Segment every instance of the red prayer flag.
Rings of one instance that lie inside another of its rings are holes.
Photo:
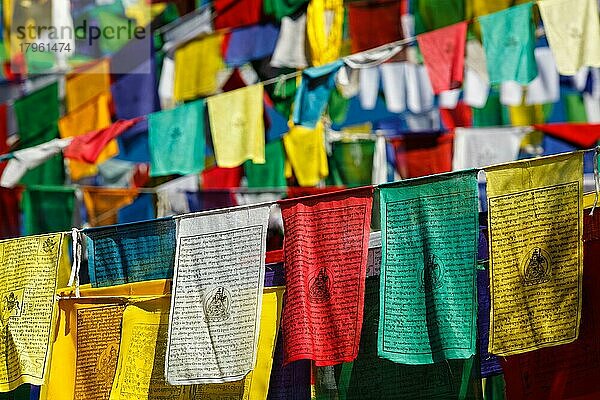
[[[214,0],[215,19],[214,23],[216,29],[234,28],[244,26],[257,24],[261,21],[263,0]]]
[[[64,157],[92,164],[94,164],[102,151],[106,147],[110,141],[114,139],[130,128],[143,118],[139,117],[128,120],[119,120],[107,128],[90,132],[76,137],[72,140],[71,144],[64,149],[63,153]]]
[[[452,109],[440,108],[440,117],[444,125],[448,130],[452,130],[457,127],[472,127],[472,108],[461,101],[459,101],[456,108]]]
[[[11,189],[0,187],[0,239],[12,238],[20,236],[19,211],[20,188],[13,188]]]
[[[390,140],[395,150],[396,167],[398,172],[404,179],[420,177],[440,173],[452,171],[452,155],[454,134],[445,134],[441,135],[437,134],[415,134],[413,135],[408,135],[402,138],[395,138]]]
[[[371,49],[388,43],[397,41],[403,38],[401,19],[401,4],[399,0],[378,0],[380,1],[361,2],[348,4],[349,27],[353,53],[359,52]]]
[[[286,288],[282,321],[285,363],[303,359],[314,359],[316,366],[326,366],[353,361],[357,356],[362,325],[365,281],[369,238],[373,188],[365,187],[333,193],[279,201],[284,223],[284,252]]]
[[[507,398],[511,400],[525,399],[529,400],[600,399],[600,340],[598,340],[598,331],[600,327],[600,311],[597,306],[600,302],[600,271],[595,262],[600,256],[600,212],[590,216],[588,209],[584,213],[583,231],[584,249],[584,270],[581,326],[578,340],[569,344],[546,348],[501,359],[506,383]]]
[[[444,91],[457,88],[461,86],[463,80],[466,37],[467,29],[467,22],[462,22],[422,34],[417,36],[417,41],[424,60],[424,63],[428,73],[434,93],[438,94]]]
[[[204,170],[201,175],[201,189],[221,189],[236,188],[240,186],[241,179],[243,175],[243,166],[230,168],[214,167]]]
[[[538,130],[557,138],[568,142],[578,147],[589,148],[595,146],[600,139],[600,124],[576,123],[555,123],[553,124],[537,124],[533,125],[534,129]]]

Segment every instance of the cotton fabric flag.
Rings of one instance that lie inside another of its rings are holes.
[[[115,107],[115,114],[118,119],[129,119],[149,114],[157,110],[159,102],[156,90],[156,79],[154,58],[150,58],[138,66],[128,73],[122,76],[112,84],[111,91]]]
[[[306,30],[312,66],[320,66],[325,64],[334,62],[339,56],[342,44],[344,15],[343,0],[310,0],[307,10],[307,26]]]
[[[265,149],[265,164],[255,164],[251,161],[244,162],[244,170],[248,187],[274,188],[287,186],[285,176],[285,152],[282,140],[277,140],[266,144]]]
[[[251,160],[259,165],[265,163],[265,139],[264,134],[265,130],[263,116],[263,84],[258,84],[213,96],[207,99],[207,104],[216,163],[220,167],[231,168],[239,166],[246,160]]]
[[[416,0],[411,6],[415,16],[415,29],[417,34],[442,28],[465,20],[465,2],[461,0]]]
[[[198,100],[175,108],[154,113],[148,116],[148,128],[151,163],[150,176],[154,177],[175,174],[184,175],[201,172],[204,168],[205,147],[204,110],[205,100]]]
[[[465,52],[467,28],[467,22],[461,22],[423,34],[417,36],[417,41],[424,60],[434,93],[439,94],[444,91],[457,88],[461,85],[463,80]]]
[[[304,13],[295,18],[286,16],[282,18],[278,39],[270,61],[270,65],[277,68],[285,67],[294,68],[306,68],[308,65],[305,52],[306,24],[306,14]]]
[[[557,62],[558,70],[561,75],[575,75],[582,66],[600,67],[600,46],[597,41],[600,36],[600,24],[597,17],[598,13],[598,5],[596,0],[545,0],[536,2],[539,8],[548,42]]]
[[[102,94],[108,95],[109,100],[111,96],[110,85],[110,60],[107,58],[89,66],[85,66],[69,74],[66,78],[65,88],[66,106],[67,112],[71,112],[95,97]]]
[[[534,124],[534,128],[554,137],[568,142],[582,148],[590,148],[595,146],[600,140],[600,124],[574,123],[555,123],[553,124]]]
[[[598,212],[590,216],[590,209],[584,210],[583,230],[585,279],[583,281],[582,321],[579,339],[571,344],[546,348],[504,358],[503,363],[505,374],[507,396],[512,399],[551,399],[596,398],[600,393],[600,366],[597,361],[596,355],[600,349],[597,339],[597,330],[600,325],[600,316],[596,310],[596,306],[600,300],[596,289],[600,279],[600,269],[595,267],[600,247],[599,236],[600,220]]]
[[[401,2],[398,0],[378,0],[369,2],[356,2],[348,4],[348,22],[352,48],[351,46],[352,53],[356,53],[367,50],[402,39],[403,35],[401,19]]]
[[[93,164],[97,162],[102,153],[113,141],[116,138],[128,129],[138,123],[141,117],[129,120],[119,120],[106,128],[97,130],[75,137],[69,145],[64,149],[63,153],[66,158]]]
[[[69,113],[58,121],[60,136],[64,138],[79,136],[89,132],[106,128],[111,125],[111,119],[109,102],[109,98],[106,93],[102,93]],[[68,160],[68,165],[70,176],[73,181],[77,181],[85,177],[97,174],[98,170],[96,165],[74,160]],[[116,140],[112,141],[103,149],[98,158],[98,163],[101,163],[115,156],[119,153],[119,148]]]
[[[12,238],[20,236],[20,219],[19,200],[20,190],[19,188],[11,189],[0,187],[0,239]]]
[[[137,189],[90,187],[82,187],[84,204],[86,208],[88,216],[88,221],[91,226],[113,225],[117,223],[117,214],[119,209],[132,203],[138,195]]]
[[[274,52],[279,33],[279,27],[270,23],[265,24],[255,25],[247,27],[239,28],[231,32],[228,41],[227,48],[225,54],[225,60],[227,64],[232,67],[238,67],[243,65],[250,61],[264,58],[270,56]]]
[[[243,167],[227,168],[222,168],[215,166],[203,171],[200,177],[200,185],[202,189],[227,189],[240,187],[241,180],[243,173]]]
[[[491,300],[489,353],[505,356],[572,342],[578,338],[581,308],[582,262],[582,220],[583,154],[579,153],[550,157],[498,166],[486,169],[490,252],[490,290]]]
[[[335,75],[343,64],[342,60],[318,67],[310,68],[303,71],[301,84],[298,88],[294,102],[293,120],[296,125],[302,125],[308,127],[314,127],[324,111],[330,96],[331,92],[335,86]]]
[[[351,361],[357,356],[360,337],[364,294],[364,283],[368,253],[369,233],[373,188],[367,187],[300,199],[283,200],[279,202],[284,222],[285,239],[284,243],[286,290],[282,324],[282,332],[284,339],[285,363],[303,359],[312,359],[317,366],[328,366]]]
[[[82,232],[86,235],[86,243],[88,254],[88,265],[90,280],[93,287],[100,287],[158,279],[171,279],[173,274],[172,267],[175,255],[175,221],[169,218],[98,228],[87,229]]]
[[[536,104],[557,103],[560,98],[560,80],[555,61],[551,51],[548,47],[535,48],[536,63],[538,68],[538,76],[528,85],[525,97],[525,103],[529,105]]]
[[[265,14],[273,16],[277,20],[282,20],[286,17],[294,14],[306,4],[309,0],[264,0],[263,3],[263,9]]]
[[[258,0],[215,0],[214,3],[215,16],[214,21],[215,29],[219,30],[229,28],[235,28],[243,26],[252,25],[259,23],[262,11],[262,1]]]
[[[283,138],[283,142],[286,153],[286,177],[292,177],[292,172],[300,186],[316,186],[323,179],[327,177],[329,173],[327,157],[325,146],[324,129],[322,123],[319,122],[313,130],[302,126],[292,126],[289,131]]]
[[[456,128],[454,132],[454,152],[452,160],[453,170],[459,170],[473,168],[478,168],[517,160],[519,153],[521,142],[525,134],[525,129],[521,127],[507,127],[505,128]]]
[[[238,381],[256,366],[259,326],[256,322],[261,314],[269,205],[257,205],[185,216],[177,219],[177,243],[168,339],[165,362],[166,379],[171,384],[220,383]]]
[[[406,135],[402,138],[392,139],[391,142],[395,151],[395,156],[397,172],[404,178],[412,178],[452,171],[452,146],[454,134],[422,133],[418,134]]]
[[[475,279],[478,238],[478,198],[477,171],[470,170],[436,177],[404,181],[379,187],[382,243],[381,294],[378,347],[379,356],[398,363],[407,364],[428,364],[449,359],[467,359],[476,353],[476,302]]]
[[[2,332],[2,340],[12,344],[1,349],[4,367],[0,371],[0,390],[9,391],[25,383],[40,385],[44,383],[47,375],[55,322],[54,296],[56,292],[61,255],[65,238],[61,232],[51,234],[25,237],[0,241],[0,263],[4,268],[6,275],[1,288],[5,305],[2,311],[2,317],[5,326]]]
[[[68,231],[73,225],[73,215],[75,199],[75,194],[74,189],[70,187],[54,186],[39,186],[29,186],[23,191],[21,203],[21,208],[23,212],[24,235],[31,235],[52,232]]]
[[[201,189],[203,190],[186,191],[185,193],[188,203],[188,208],[190,212],[196,212],[212,210],[233,207],[237,205],[236,197],[234,191],[231,189]]]
[[[532,17],[532,3],[527,3],[477,18],[481,25],[483,46],[485,51],[489,75],[491,84],[499,83],[512,80],[524,85],[532,81],[537,75],[537,68],[534,55],[535,35]]]
[[[221,54],[221,49],[223,38],[223,34],[213,34],[190,42],[176,49],[174,56],[174,80],[173,95],[175,101],[189,101],[201,96],[207,96],[215,93],[218,88],[217,76],[217,72],[225,66]]]
[[[332,143],[332,150],[333,162],[340,176],[342,184],[348,187],[359,186],[363,186],[371,184],[373,172],[373,159],[375,151],[375,142],[372,140],[356,140],[352,141],[339,141]]]
[[[307,400],[311,399],[311,364],[309,360],[301,360],[288,364],[284,364],[283,338],[280,333],[277,338],[277,342],[273,357],[267,400]]]

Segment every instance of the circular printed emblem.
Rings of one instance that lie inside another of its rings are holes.
[[[326,267],[322,267],[312,275],[312,276],[309,280],[309,298],[311,302],[318,303],[323,303],[329,301],[331,298],[331,293],[333,282],[332,276]]]
[[[231,296],[230,292],[224,286],[218,286],[208,291],[204,298],[204,306],[205,320],[208,322],[218,322],[227,320],[230,316]]]
[[[540,247],[534,247],[522,258],[520,268],[523,278],[523,282],[526,286],[544,283],[549,281],[551,277],[551,260],[548,252]]]
[[[432,254],[429,254],[426,259],[424,266],[419,276],[420,280],[419,291],[422,292],[432,292],[438,289],[443,286],[443,274],[444,276],[443,266],[439,258]]]

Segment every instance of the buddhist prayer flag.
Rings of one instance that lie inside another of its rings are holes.
[[[157,279],[168,279],[172,277],[175,252],[175,221],[169,218],[83,230],[87,240],[88,264],[91,286],[100,287]]]
[[[261,313],[269,206],[257,205],[190,215],[177,219],[177,244],[168,340],[165,369],[167,380],[170,384],[219,383],[238,381],[248,374],[256,365],[259,328],[258,320]]]
[[[534,54],[535,36],[532,14],[532,3],[526,3],[497,12],[479,17],[478,19],[481,25],[483,46],[485,50],[488,71],[491,84],[507,81],[515,81],[523,85],[528,84],[537,76],[537,67]]]
[[[204,116],[204,100],[198,100],[175,108],[154,113],[148,116],[148,128],[151,163],[150,176],[158,176],[177,174],[185,175],[200,172],[204,169],[205,145]]]
[[[2,348],[2,363],[0,363],[0,390],[9,391],[24,383],[39,385],[45,382],[52,342],[55,322],[54,307],[54,298],[56,290],[59,265],[63,248],[63,234],[56,233],[44,235],[25,237],[0,241],[0,263],[5,271],[0,289],[3,304],[1,316],[2,328],[1,332]]]
[[[459,170],[471,168],[477,168],[516,160],[518,158],[521,142],[526,132],[524,128],[518,127],[507,127],[505,128],[456,128],[454,132],[455,136],[454,141],[453,156],[452,160],[453,170]]]
[[[417,36],[417,41],[424,60],[434,93],[438,94],[444,91],[457,88],[462,84],[463,79],[467,26],[467,22],[461,22],[434,31],[422,34]]]
[[[311,398],[310,388],[311,374],[311,362],[308,360],[299,360],[292,363],[284,364],[283,336],[280,332],[278,336],[276,345],[273,356],[273,361],[268,391],[268,400],[307,400]]]
[[[575,75],[582,66],[600,67],[600,46],[597,41],[600,36],[600,23],[598,19],[598,4],[596,0],[545,0],[536,2],[539,8],[548,42],[555,57],[559,73],[563,75]]]
[[[265,164],[256,164],[251,161],[244,162],[244,170],[248,183],[248,187],[273,188],[287,186],[285,176],[285,151],[281,140],[276,140],[265,145]]]
[[[21,205],[23,216],[24,234],[29,235],[70,230],[73,225],[73,217],[75,198],[75,191],[72,187],[56,186],[45,186],[37,185],[35,186],[29,186],[23,191]]]
[[[381,231],[382,236],[381,297],[382,308],[380,312],[378,350],[380,356],[395,362],[406,364],[428,364],[449,359],[466,359],[475,354],[476,340],[476,271],[478,236],[478,198],[477,171],[470,171],[380,186]]]
[[[486,168],[488,206],[490,254],[490,291],[491,299],[489,352],[498,355],[510,355],[572,342],[578,337],[581,308],[582,262],[582,207],[583,153],[570,154]]]
[[[308,128],[301,126],[292,126],[289,131],[283,138],[283,142],[286,153],[286,165],[285,169],[286,177],[292,177],[292,172],[300,186],[316,186],[323,179],[329,175],[329,171],[325,146],[324,128],[322,123],[319,122],[314,129]]]
[[[375,142],[372,140],[355,140],[351,141],[339,141],[332,143],[332,150],[333,162],[340,177],[341,183],[349,187],[369,185],[372,181],[374,153],[375,153]]]
[[[576,146],[584,148],[589,148],[595,146],[600,140],[600,123],[595,124],[579,123],[555,123],[551,124],[534,124],[534,129],[539,130],[551,136],[565,141]]]
[[[589,210],[585,210],[583,224],[585,278],[583,282],[583,300],[580,336],[577,341],[567,345],[551,347],[503,358],[504,373],[507,385],[506,392],[509,399],[551,399],[596,398],[600,395],[600,369],[598,333],[600,326],[600,314],[596,306],[600,303],[600,292],[596,289],[600,283],[600,269],[596,267],[600,248],[600,214],[589,215]]]
[[[348,3],[348,22],[353,53],[364,51],[402,39],[403,35],[401,19],[401,2],[398,0],[377,0],[368,2],[352,2]]]
[[[396,167],[399,174],[404,178],[415,178],[440,173],[452,171],[452,146],[454,134],[422,133],[418,133],[391,140],[395,153]]]
[[[111,95],[110,86],[110,60],[106,58],[90,66],[83,67],[82,70],[73,72],[66,77],[65,89],[66,93],[66,106],[67,112],[71,112],[90,100],[102,94],[109,96],[109,100]]]
[[[119,209],[132,203],[138,197],[138,190],[133,188],[116,188],[94,187],[89,186],[82,189],[83,193],[83,199],[88,215],[88,221],[91,226],[113,225],[117,223],[117,215]]]
[[[216,161],[219,167],[231,168],[239,166],[246,160],[251,160],[255,163],[262,165],[265,161],[265,144],[263,112],[263,84],[257,84],[210,97],[207,102],[211,131]]]
[[[0,239],[10,238],[20,236],[20,226],[19,198],[20,190],[19,188],[9,189],[0,187]]]
[[[284,242],[286,287],[285,304],[282,325],[286,363],[302,359],[312,359],[317,366],[327,366],[352,361],[357,355],[361,329],[365,277],[368,251],[372,188],[368,187],[300,199],[286,200],[279,202],[284,222],[285,238]]]

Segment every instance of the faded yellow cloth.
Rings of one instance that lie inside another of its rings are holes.
[[[249,160],[256,164],[265,164],[265,147],[263,109],[263,84],[257,84],[210,97],[206,101],[208,110],[213,144],[217,166],[225,168],[234,168]]]
[[[66,78],[65,88],[66,94],[66,111],[70,113],[94,98],[102,94],[106,95],[111,102],[110,79],[110,63],[109,59],[104,59],[92,65],[85,67],[69,74]]]
[[[343,0],[311,0],[307,9],[306,30],[312,63],[313,66],[320,66],[334,61],[338,59],[340,54],[342,43],[344,16]]]
[[[473,24],[472,27],[474,32],[478,35],[480,35],[480,25],[476,18],[485,15],[497,12],[513,6],[530,2],[530,0],[465,0],[465,15],[467,20],[473,20]]]
[[[60,119],[58,123],[61,138],[65,138],[77,136],[96,130],[103,129],[111,125],[111,120],[109,104],[109,97],[106,93],[102,93]],[[85,177],[96,175],[98,172],[97,165],[117,155],[119,151],[118,145],[116,140],[112,140],[108,144],[102,151],[99,156],[96,164],[90,164],[75,160],[67,160],[69,168],[69,172],[72,180],[77,181]]]
[[[539,104],[535,105],[531,105],[509,106],[509,117],[512,126],[527,126],[544,123],[545,119],[544,118],[543,105]],[[543,133],[536,131],[533,131],[526,133],[521,142],[521,148],[524,148],[528,146],[541,146],[543,139]]]
[[[313,186],[318,185],[319,181],[327,177],[329,173],[327,158],[324,141],[324,128],[321,122],[318,122],[314,129],[309,128],[302,126],[291,126],[289,132],[282,138],[286,153],[286,158],[285,173],[287,178],[292,177],[292,171],[295,176],[300,186]]]
[[[101,299],[83,299],[90,296],[124,296],[135,300],[137,296],[158,296],[170,293],[170,280],[156,280],[101,288],[91,288],[90,284],[81,286],[80,293],[83,298],[77,299],[62,299],[58,301],[58,318],[57,329],[53,338],[54,342],[52,349],[48,378],[40,391],[40,400],[74,400],[76,370],[77,332],[76,334],[77,318],[76,309],[123,304],[123,302],[113,298]],[[75,295],[67,289],[59,289],[58,293],[67,296]]]
[[[0,365],[0,391],[4,392],[12,390],[24,383],[41,385],[47,377],[49,369],[48,362],[52,346],[52,333],[56,324],[54,301],[54,297],[58,282],[60,266],[64,260],[62,254],[64,250],[65,235],[61,233],[44,234],[0,241],[0,263],[3,269],[3,278],[0,282],[0,291],[2,298],[2,305],[0,315],[0,339],[4,344],[0,353],[3,361]]]
[[[157,397],[173,399],[215,399],[266,400],[281,311],[284,287],[264,288],[262,306],[256,366],[243,380],[231,383],[184,386],[172,386],[167,384],[164,378],[164,371],[169,315],[169,297],[143,302],[128,306],[123,316],[122,332],[117,370],[110,398],[112,400],[123,400],[149,398],[149,393]]]
[[[91,226],[99,226],[112,225],[117,223],[117,216],[119,209],[132,203],[138,197],[138,191],[134,188],[122,188],[92,187],[91,186],[82,188],[84,202],[88,215],[88,221]]]
[[[198,97],[214,94],[218,88],[217,74],[224,66],[224,62],[221,55],[221,50],[223,34],[213,34],[190,42],[180,47],[175,51],[174,58],[175,67],[174,78],[174,99],[177,101],[185,101],[194,99]]]
[[[600,67],[600,24],[598,16],[598,7],[597,0],[544,0],[537,2],[544,25],[545,34],[555,59],[559,73],[563,75],[575,75],[582,66]]]
[[[541,348],[569,343],[577,339],[581,314],[583,258],[582,236],[583,152],[573,154],[528,160],[486,169],[488,205],[490,260],[490,295],[491,299],[489,353],[505,356],[526,352]]]

